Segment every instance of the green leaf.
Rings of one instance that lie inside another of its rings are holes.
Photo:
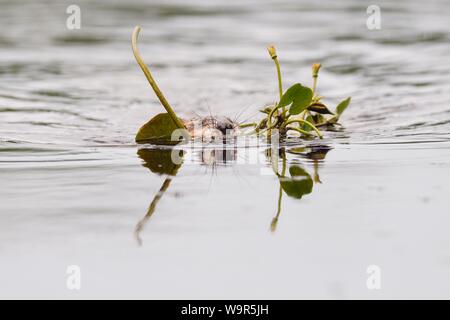
[[[172,155],[173,152],[178,152],[178,158],[182,159],[185,152],[181,150],[167,149],[139,149],[137,153],[140,158],[144,161],[143,166],[149,168],[153,173],[171,175],[176,175],[177,171],[181,167],[182,163],[178,164],[173,162]]]
[[[313,185],[313,181],[311,177],[305,170],[298,166],[294,165],[289,168],[289,173],[290,171],[291,178],[284,177],[280,177],[280,184],[282,188],[288,196],[298,199],[301,199],[303,195],[308,194],[312,192]]]
[[[267,106],[269,107],[265,107],[264,109],[258,110],[261,112],[268,115],[268,113],[269,115],[271,111],[273,107],[274,106]]]
[[[168,113],[160,113],[155,116],[142,126],[138,131],[136,135],[135,139],[137,143],[145,143],[162,144],[171,145],[179,143],[179,141],[172,141],[171,136],[174,130],[179,129]]]
[[[290,114],[295,115],[300,113],[307,108],[310,104],[313,96],[313,92],[310,88],[302,86],[301,84],[297,83],[290,87],[283,95],[278,105],[280,107],[284,107],[290,105],[289,112]]]
[[[321,114],[316,114],[312,116],[312,122],[314,125],[318,125],[326,122],[326,118]]]
[[[301,125],[301,129],[308,132],[312,130],[313,130],[312,127],[304,123]],[[306,120],[307,121],[311,123],[315,124],[312,116],[311,115],[307,117]]]
[[[336,113],[339,118],[348,106],[350,104],[351,98],[352,97],[349,97],[347,98],[341,102],[340,102],[336,108]]]

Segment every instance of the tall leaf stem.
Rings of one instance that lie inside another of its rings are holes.
[[[137,47],[138,36],[141,29],[140,26],[135,26],[132,36],[132,48],[134,56],[138,64],[141,68],[149,83],[159,100],[170,116],[178,128],[185,129],[185,126],[182,121],[178,118],[176,114],[159,88],[151,74],[148,68],[141,57],[139,51]]]

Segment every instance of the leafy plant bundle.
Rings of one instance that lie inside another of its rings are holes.
[[[280,66],[275,47],[270,45],[267,49],[276,67],[278,83],[279,102],[260,111],[266,115],[260,122],[239,124],[239,128],[253,128],[251,133],[271,135],[272,130],[278,130],[283,137],[290,132],[295,132],[303,136],[314,136],[323,137],[320,127],[332,126],[338,123],[340,117],[350,103],[351,98],[349,97],[339,103],[333,113],[322,101],[322,97],[317,94],[317,81],[321,64],[317,63],[313,64],[312,68],[313,86],[310,88],[299,83],[293,85],[284,92],[283,89]],[[132,49],[137,62],[144,73],[150,85],[165,109],[166,113],[157,114],[140,128],[136,135],[136,143],[175,144],[180,141],[171,137],[176,128],[182,130],[184,139],[192,138],[193,132],[189,133],[186,126],[187,121],[180,120],[162,93],[142,59],[137,48],[137,43],[140,27],[136,26],[133,32],[132,39]]]

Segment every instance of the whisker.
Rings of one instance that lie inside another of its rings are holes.
[[[255,118],[258,113],[258,111],[256,111],[254,112],[246,118],[241,121],[236,121],[236,123],[243,124],[241,123],[246,123],[248,121],[253,118]]]
[[[206,105],[209,112],[209,115],[212,119],[213,117],[213,116],[211,108],[206,98],[203,98],[203,100]]]
[[[234,118],[234,122],[238,122],[238,118],[251,107],[252,107],[252,105],[248,105],[248,106],[244,108],[240,111],[238,112]]]

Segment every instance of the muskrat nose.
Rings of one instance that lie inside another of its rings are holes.
[[[231,133],[231,132],[234,128],[232,124],[228,123],[222,123],[217,126],[217,129],[224,135]]]
[[[223,135],[232,134],[233,130],[235,129],[235,125],[232,120],[227,117],[224,117],[216,119],[216,129],[218,129]]]

